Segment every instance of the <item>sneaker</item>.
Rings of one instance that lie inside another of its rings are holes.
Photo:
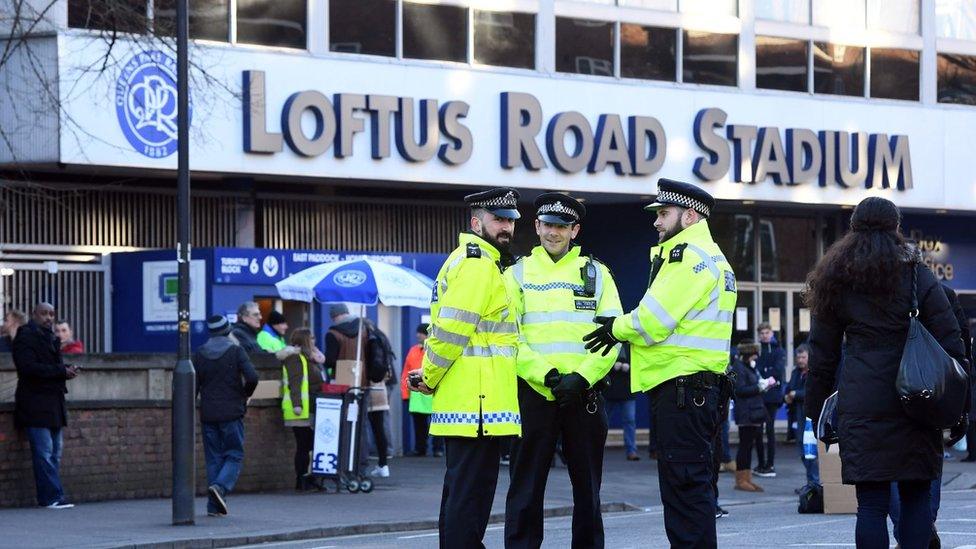
[[[376,465],[370,472],[368,476],[373,477],[383,478],[387,478],[390,476],[389,465],[380,466]]]
[[[65,509],[72,508],[76,505],[62,501],[57,501],[44,507],[50,509]]]
[[[224,497],[226,493],[222,487],[216,484],[213,484],[208,487],[208,493],[212,498],[219,514],[228,515],[228,508]]]
[[[719,506],[716,506],[715,513],[715,518],[718,519],[729,515],[729,512],[725,510]]]
[[[224,517],[228,515],[221,513],[217,511],[208,511],[207,516],[210,517]]]
[[[510,464],[510,457],[509,455],[505,455],[501,457],[500,461],[500,465],[505,466],[509,466]]]
[[[438,458],[442,457],[444,456],[444,452],[441,450],[435,450],[433,453],[433,457]]]
[[[757,468],[752,471],[757,476],[765,478],[771,478],[776,477],[776,475],[774,467],[767,467],[763,468]]]

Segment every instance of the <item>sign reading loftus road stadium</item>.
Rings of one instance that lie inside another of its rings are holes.
[[[243,150],[250,154],[275,154],[283,151],[285,146],[302,157],[317,157],[331,151],[335,158],[355,157],[354,136],[368,131],[371,157],[377,161],[391,156],[394,145],[400,158],[414,164],[436,160],[450,166],[462,165],[471,158],[476,138],[464,121],[473,108],[468,102],[457,100],[443,101],[386,95],[335,93],[331,98],[315,90],[293,92],[280,107],[280,132],[268,131],[269,107],[266,101],[265,72],[243,70]],[[694,139],[701,153],[694,161],[692,172],[702,181],[716,181],[728,177],[738,183],[757,183],[770,179],[778,186],[817,182],[821,187],[912,189],[913,179],[908,136],[799,128],[758,127],[753,125],[727,124],[728,114],[720,108],[701,108],[692,122]],[[649,176],[660,171],[667,157],[667,134],[655,116],[600,114],[593,125],[582,112],[563,111],[546,118],[540,101],[529,93],[503,92],[499,94],[499,162],[502,168],[541,171],[551,167],[563,173],[600,173],[610,168],[619,176]]]

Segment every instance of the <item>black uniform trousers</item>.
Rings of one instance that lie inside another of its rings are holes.
[[[500,457],[499,449],[501,440],[509,437],[479,437],[445,437],[446,470],[444,480],[439,520],[439,540],[441,549],[468,549],[485,547],[482,542],[489,520],[497,482]]]
[[[715,520],[715,494],[713,488],[713,466],[712,443],[718,424],[719,387],[696,388],[692,380],[693,376],[685,376],[669,380],[653,388],[649,394],[655,420],[659,458],[657,462],[666,533],[673,548],[717,548]]]
[[[590,414],[583,402],[561,409],[555,401],[548,401],[520,378],[518,384],[519,403],[522,420],[522,438],[515,442],[511,458],[511,481],[506,502],[505,545],[507,549],[540,547],[543,541],[544,518],[543,514],[546,483],[555,454],[557,440],[561,437],[563,451],[573,489],[574,508],[572,526],[572,548],[604,548],[604,536],[600,502],[604,450],[607,434],[607,414],[602,396],[597,396],[589,408],[595,412]]]

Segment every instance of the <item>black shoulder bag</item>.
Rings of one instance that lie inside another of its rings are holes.
[[[907,415],[919,424],[936,429],[950,428],[957,423],[963,412],[969,382],[967,373],[955,359],[948,355],[938,342],[918,319],[919,309],[917,290],[917,276],[918,263],[912,263],[912,289],[908,336],[904,347],[896,382],[896,390]]]

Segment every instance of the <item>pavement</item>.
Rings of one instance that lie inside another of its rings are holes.
[[[346,546],[391,547],[430,547],[435,541],[443,472],[442,458],[398,458],[391,461],[391,478],[376,480],[376,489],[371,494],[327,493],[297,494],[293,492],[230,495],[230,515],[223,518],[206,517],[203,497],[196,500],[197,521],[194,526],[171,526],[171,501],[167,499],[111,501],[84,504],[61,511],[32,508],[0,510],[0,547],[128,547],[150,548],[252,546],[292,548]],[[853,546],[853,515],[797,515],[794,488],[803,483],[803,469],[794,446],[778,447],[777,478],[756,480],[767,490],[759,495],[732,491],[732,475],[720,475],[721,504],[733,514],[718,522],[721,547],[787,546],[812,540],[830,546]],[[640,462],[627,462],[621,449],[608,449],[605,460],[603,494],[608,547],[666,547],[655,463],[644,455]],[[948,548],[976,544],[976,509],[976,464],[953,461],[945,463],[943,511],[939,524]],[[558,466],[551,471],[545,502],[548,515],[546,547],[569,546],[572,497],[566,469]],[[502,467],[495,496],[492,525],[485,540],[488,547],[502,547],[501,526],[508,483],[507,469]]]

